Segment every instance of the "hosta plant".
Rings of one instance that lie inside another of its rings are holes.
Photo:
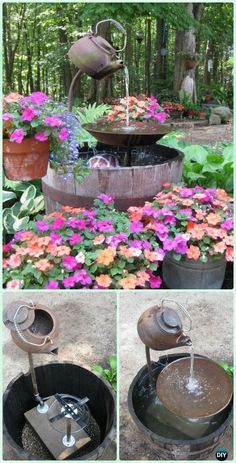
[[[111,384],[112,387],[116,392],[117,388],[117,359],[115,355],[110,355],[108,358],[108,362],[109,366],[108,368],[104,368],[104,367],[98,364],[94,364],[92,365],[92,369],[97,372],[97,373]]]

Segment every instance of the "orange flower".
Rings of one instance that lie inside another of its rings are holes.
[[[118,282],[120,286],[122,286],[123,289],[135,289],[136,287],[137,281],[138,281],[135,275],[131,275],[127,277],[122,279]]]
[[[191,199],[183,199],[182,202],[183,205],[186,206],[190,206],[195,202]]]
[[[142,218],[142,211],[143,209],[139,207],[130,207],[129,206],[128,211],[131,221],[138,220],[139,222]]]
[[[126,258],[130,258],[133,257],[133,254],[131,249],[128,249],[128,247],[124,245],[123,245],[119,247],[119,251],[120,255]]]
[[[64,216],[61,212],[57,211],[52,213],[51,213],[47,215],[46,214],[44,218],[52,218],[50,217],[57,218],[62,218],[63,220]]]
[[[231,247],[227,247],[225,255],[227,261],[232,262],[233,262],[233,248]]]
[[[223,189],[216,189],[216,195],[218,199],[226,201],[231,201],[229,202],[233,201],[233,198],[228,196],[225,190]]]
[[[234,239],[232,235],[228,236],[227,235],[224,239],[225,244],[228,246],[233,246],[234,242]]]
[[[225,243],[221,242],[217,243],[213,245],[214,251],[217,253],[219,253],[223,254],[225,252],[226,248],[226,247]]]
[[[99,286],[107,288],[111,285],[112,281],[112,280],[109,275],[104,274],[100,274],[102,275],[98,276],[95,278]]]
[[[34,234],[34,233],[30,231],[27,231],[22,234],[21,235],[19,239],[19,240],[23,242],[24,241],[31,241],[35,235]]]
[[[42,272],[47,272],[47,271],[52,269],[53,268],[53,264],[52,264],[47,260],[49,259],[43,259],[39,260],[39,261],[35,263],[35,267],[41,271]]]
[[[28,255],[32,257],[38,257],[44,254],[44,250],[42,248],[35,246],[30,247],[29,245],[28,251]]]
[[[156,252],[152,252],[147,249],[145,249],[144,252],[145,258],[151,262],[157,262],[158,260],[158,254]]]
[[[203,220],[205,217],[206,215],[207,214],[200,209],[197,209],[196,212],[196,218],[199,220]]]
[[[191,259],[198,260],[200,256],[200,251],[198,246],[190,245],[190,247],[188,248],[186,253],[188,258]]]
[[[95,245],[99,245],[103,243],[105,239],[105,236],[102,234],[98,235],[93,239],[93,244]]]
[[[84,210],[81,208],[74,208],[70,206],[62,206],[62,210],[67,213],[76,214],[78,214]]]
[[[111,247],[109,247],[106,249],[101,251],[98,255],[96,260],[98,264],[101,264],[107,266],[111,264],[114,260],[114,258],[116,254],[116,249]]]
[[[57,246],[54,242],[53,244],[49,244],[46,249],[47,253],[48,253],[54,256],[59,256],[70,255],[71,250],[70,247],[66,246]]]
[[[15,249],[15,253],[19,255],[23,255],[22,256],[29,254],[30,250],[30,248],[28,247],[16,247]]]
[[[188,231],[192,238],[198,240],[202,239],[205,233],[203,229],[200,225],[195,225],[192,229],[188,230]]]
[[[146,282],[150,280],[150,276],[147,272],[143,271],[138,271],[137,274],[138,279],[137,282],[137,286],[145,287]]]
[[[222,221],[221,217],[219,213],[209,213],[206,217],[207,222],[212,225],[216,225]]]
[[[29,246],[30,247],[32,248],[35,244],[37,247],[41,247],[46,246],[50,243],[51,239],[50,237],[46,236],[44,237],[35,237],[30,241]]]

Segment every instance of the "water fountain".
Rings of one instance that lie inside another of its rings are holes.
[[[92,168],[83,183],[79,183],[71,176],[66,183],[54,169],[49,168],[47,174],[43,179],[42,183],[47,213],[60,209],[61,205],[68,205],[76,207],[89,207],[93,204],[93,200],[101,193],[115,196],[117,209],[124,210],[131,206],[140,206],[147,200],[152,200],[155,194],[160,191],[164,182],[177,182],[181,180],[183,164],[183,153],[176,150],[155,143],[171,130],[171,124],[154,124],[134,125],[129,124],[129,115],[127,110],[125,126],[112,125],[102,119],[93,124],[87,124],[83,126],[99,142],[96,150],[97,154],[115,154],[119,159],[120,167],[108,168]],[[116,54],[126,48],[126,32],[122,25],[115,20],[109,19],[97,23],[95,32],[90,31],[72,45],[68,53],[71,61],[79,69],[71,84],[68,96],[68,110],[72,108],[74,86],[84,73],[95,79],[100,80],[107,79],[119,69],[123,69],[125,73],[125,79],[126,97],[129,93],[128,84],[128,70]],[[105,39],[98,35],[98,25],[105,22],[112,22],[125,36],[124,46],[119,50],[114,49]]]
[[[18,347],[27,352],[29,363],[29,373],[18,375],[8,386],[4,394],[3,402],[4,434],[10,446],[19,458],[23,460],[53,459],[60,460],[98,459],[110,443],[114,433],[115,411],[114,396],[109,384],[102,380],[88,370],[72,363],[51,363],[35,367],[33,360],[33,354],[57,354],[59,329],[56,313],[44,305],[20,301],[16,301],[6,306],[4,313],[4,323],[11,332],[12,339]],[[43,449],[43,459],[37,455],[37,449],[33,455],[28,437],[36,443],[36,447]]]
[[[160,306],[154,306],[144,312],[139,319],[137,328],[139,336],[145,346],[147,364],[136,375],[129,389],[128,400],[129,411],[135,423],[145,438],[154,445],[158,455],[158,459],[169,460],[191,460],[206,459],[213,450],[218,446],[223,435],[232,420],[232,381],[230,377],[217,363],[206,357],[193,353],[191,338],[185,335],[181,319],[176,311],[172,309],[174,302],[189,317],[188,313],[184,307],[175,301],[167,299],[162,301]],[[191,354],[174,354],[162,355],[157,362],[152,362],[150,356],[150,349],[160,351],[167,350],[182,346],[190,346]],[[191,319],[189,318],[190,323],[188,331],[191,329]]]

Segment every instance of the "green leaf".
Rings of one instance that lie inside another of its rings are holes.
[[[182,256],[180,255],[182,254],[178,254],[173,252],[173,257],[176,261],[180,261]]]
[[[205,149],[200,145],[191,145],[183,149],[185,150],[184,151],[186,162],[191,161],[195,161],[201,164],[203,164],[207,161],[206,160],[208,153],[206,149]]]
[[[117,359],[115,355],[112,355],[108,357],[109,363],[112,369],[116,369],[117,367]]]
[[[17,197],[14,192],[10,191],[3,190],[3,203],[12,199],[16,199]]]
[[[6,213],[3,219],[3,223],[4,227],[9,234],[10,232],[10,234],[14,232],[14,229],[15,217],[13,217],[11,213]]]
[[[23,204],[29,200],[35,198],[37,191],[35,186],[34,185],[30,185],[24,192],[21,197],[20,200],[21,203]]]
[[[15,231],[24,230],[27,225],[29,221],[29,217],[24,217],[20,219],[16,218],[13,226],[14,230]]]

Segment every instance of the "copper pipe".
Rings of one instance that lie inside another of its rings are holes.
[[[43,400],[42,399],[39,394],[37,382],[34,366],[32,353],[28,352],[28,357],[30,369],[31,378],[33,387],[33,391],[36,401],[39,402],[40,406],[43,406],[44,404]]]
[[[150,351],[149,347],[145,345],[145,349],[147,362],[147,366],[149,378],[149,381],[150,385],[154,387],[155,385],[153,375],[151,364]]]
[[[74,85],[79,78],[80,78],[83,73],[80,69],[78,71],[73,78],[73,79],[70,85],[68,96],[68,105],[67,103],[68,111],[70,111],[71,113],[73,102],[73,91]]]

